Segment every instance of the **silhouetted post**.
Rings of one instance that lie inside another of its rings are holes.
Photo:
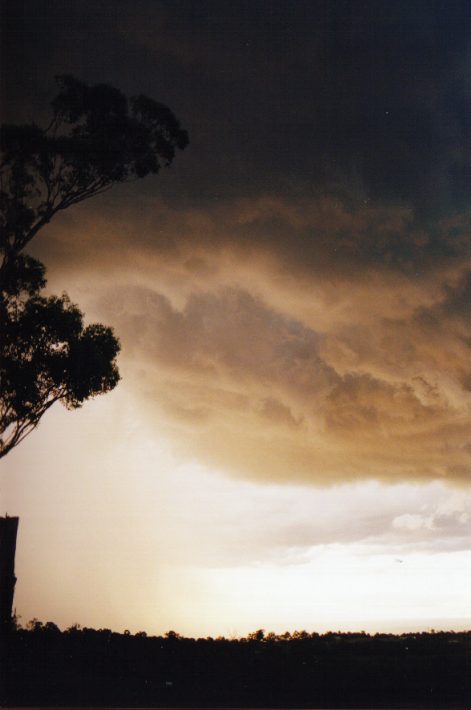
[[[15,569],[15,560],[16,542],[19,519],[19,517],[0,517],[0,633],[4,633],[12,628],[12,617],[13,601],[16,579],[14,571]]]

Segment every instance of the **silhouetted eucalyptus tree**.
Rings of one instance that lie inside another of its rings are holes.
[[[81,312],[65,295],[45,298],[39,294],[45,283],[45,268],[40,262],[23,253],[25,246],[57,213],[107,190],[116,184],[136,180],[170,165],[177,149],[184,149],[189,139],[171,111],[165,106],[142,95],[128,100],[118,89],[105,85],[89,86],[70,76],[58,76],[60,91],[52,103],[52,118],[46,129],[34,125],[2,125],[0,140],[0,457],[5,455],[36,427],[43,414],[58,400],[73,410],[89,398],[110,391],[119,380],[116,358],[120,346],[111,329],[99,324],[84,326]]]
[[[117,183],[127,182],[157,173],[161,167],[170,165],[175,156],[176,149],[184,149],[188,142],[188,137],[171,111],[165,106],[143,95],[127,99],[118,89],[105,85],[88,86],[69,75],[56,77],[61,90],[52,102],[52,118],[47,128],[43,129],[36,125],[2,125],[0,141],[1,156],[0,167],[1,187],[0,191],[2,270],[13,255],[19,253],[38,232],[58,212],[107,190]]]

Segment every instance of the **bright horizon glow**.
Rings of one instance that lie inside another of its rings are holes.
[[[78,622],[84,626],[162,634],[171,629],[188,636],[242,636],[258,628],[280,633],[286,630],[396,632],[436,629],[458,630],[470,627],[471,553],[459,539],[451,551],[431,530],[425,510],[457,510],[456,493],[438,483],[427,486],[387,486],[370,482],[319,489],[300,486],[262,485],[230,478],[195,463],[177,461],[164,441],[150,437],[126,397],[125,385],[108,397],[97,400],[72,414],[57,406],[28,440],[2,463],[2,509],[20,516],[15,607],[23,623],[34,617],[66,627]],[[370,530],[357,530],[358,519],[370,521]],[[423,543],[414,544],[422,518]]]

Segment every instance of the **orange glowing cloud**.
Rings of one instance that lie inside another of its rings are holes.
[[[471,476],[471,452],[467,441],[471,417],[470,325],[466,310],[471,270],[466,238],[468,215],[438,225],[434,232],[424,233],[406,209],[378,204],[371,206],[323,195],[306,201],[269,197],[231,202],[202,209],[189,208],[174,212],[162,202],[152,203],[138,221],[135,208],[126,204],[116,216],[100,207],[101,219],[88,209],[53,227],[42,244],[43,254],[53,260],[51,286],[60,287],[62,278],[76,287],[72,294],[94,316],[113,324],[123,343],[122,369],[129,391],[146,410],[150,421],[184,454],[241,476],[270,481],[323,484],[367,478],[389,481],[445,479],[467,483]],[[74,234],[84,230],[87,244],[75,242]]]

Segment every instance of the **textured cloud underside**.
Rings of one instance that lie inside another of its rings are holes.
[[[465,483],[471,479],[471,378],[469,301],[471,264],[467,251],[467,215],[437,226],[435,234],[416,235],[402,209],[380,208],[348,211],[345,205],[314,201],[302,209],[272,198],[198,213],[183,210],[174,216],[160,204],[155,204],[133,242],[130,237],[135,217],[127,211],[115,222],[91,218],[85,230],[91,248],[77,254],[75,277],[77,284],[96,266],[99,271],[93,301],[100,317],[113,324],[122,341],[125,385],[139,400],[152,427],[168,435],[182,454],[244,477],[281,482],[309,482],[320,485],[365,478],[386,481],[421,481],[439,479]],[[409,267],[386,257],[392,240],[409,246]],[[253,229],[250,246],[234,236],[241,224]],[[387,238],[375,241],[374,260],[368,248],[369,234],[383,230]],[[275,214],[282,215],[277,238],[269,239]],[[317,252],[318,258],[302,259],[301,232],[305,230],[305,254]],[[60,254],[65,238],[51,236],[54,252]],[[118,255],[110,257],[111,239],[121,245]],[[439,249],[442,257],[433,259],[431,253]],[[68,244],[75,224],[69,223]],[[107,263],[109,276],[102,278]]]
[[[57,217],[34,246],[49,268],[51,289],[69,291],[90,316],[113,324],[122,341],[123,387],[140,402],[152,429],[165,432],[183,454],[244,477],[270,481],[302,481],[320,484],[368,478],[390,481],[443,479],[463,483],[471,479],[470,239],[471,147],[469,72],[469,2],[454,0],[445,3],[298,1],[294,3],[242,3],[202,3],[196,14],[192,3],[138,3],[140,11],[118,2],[116,15],[86,0],[64,16],[70,70],[85,76],[81,19],[86,17],[96,37],[95,48],[109,47],[103,66],[89,54],[91,75],[135,93],[137,87],[170,105],[190,133],[190,146],[174,165],[156,178],[126,186]],[[40,46],[27,75],[48,77],[57,64],[48,40],[56,12],[15,13],[11,7],[5,50],[17,58],[17,36],[28,37],[21,46]],[[21,112],[21,83],[6,79],[14,99],[6,109]]]

